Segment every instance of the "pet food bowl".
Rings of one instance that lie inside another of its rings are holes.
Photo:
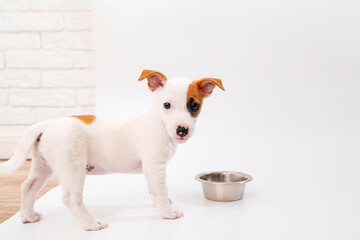
[[[198,174],[195,178],[202,183],[203,192],[205,197],[210,200],[223,202],[241,200],[243,197],[246,183],[252,180],[251,176],[247,174],[239,172],[225,171],[215,171],[213,172],[206,172]]]

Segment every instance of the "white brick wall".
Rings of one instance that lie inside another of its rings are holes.
[[[75,106],[75,91],[68,89],[18,89],[10,91],[10,103],[14,106],[42,107],[66,106]]]
[[[12,132],[18,134],[29,125],[39,121],[77,114],[93,114],[95,110],[95,94],[91,6],[91,0],[0,0],[0,129],[6,129],[5,135],[0,130],[0,138]]]
[[[92,21],[91,14],[87,13],[68,13],[70,14],[65,14],[65,28],[69,30],[91,30],[92,28]]]
[[[87,0],[31,0],[31,4],[33,9],[35,10],[56,11],[90,11],[91,9],[91,1]]]
[[[59,33],[42,33],[42,48],[47,49],[65,49],[86,50],[91,50],[93,49],[93,45],[92,36],[91,32],[61,32]]]
[[[4,63],[4,56],[1,52],[0,55],[0,69],[4,69],[5,64]]]
[[[49,51],[17,50],[14,51],[10,50],[6,52],[6,62],[8,68],[33,69],[46,69],[50,68],[61,69],[68,69],[72,68],[72,56],[71,52],[57,51]]]
[[[79,51],[75,52],[74,50],[73,55],[73,67],[76,68],[94,68],[94,57],[93,52],[81,52]]]
[[[24,32],[26,33],[0,33],[0,50],[13,49],[36,49],[40,48],[40,38],[39,34],[35,33],[28,33]]]
[[[79,105],[84,106],[91,106],[95,104],[95,93],[94,89],[83,89],[78,91],[77,100],[79,104]]]
[[[32,108],[22,108],[4,107],[0,107],[0,116],[1,116],[0,120],[0,124],[4,125],[8,125],[21,124],[21,125],[34,123],[36,120],[36,109]]]
[[[89,88],[92,90],[95,84],[93,71],[85,70],[71,70],[67,71],[43,71],[42,74],[42,86],[45,87],[58,87],[79,88]]]
[[[40,87],[40,71],[34,70],[11,70],[9,69],[5,71],[0,71],[0,88],[3,87],[17,87],[21,88],[36,87]]]
[[[34,12],[29,13],[25,13],[21,12],[22,13],[0,13],[0,31],[16,32],[27,31],[59,31],[64,30],[64,24],[63,15],[56,13],[32,13]]]
[[[27,0],[1,0],[0,3],[0,11],[26,11],[30,9],[30,2]]]
[[[2,106],[7,105],[8,99],[8,91],[0,89],[0,106]]]

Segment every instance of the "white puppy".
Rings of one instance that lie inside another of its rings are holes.
[[[88,211],[83,202],[83,191],[85,174],[130,173],[144,173],[146,177],[150,194],[163,219],[174,219],[184,216],[181,211],[173,209],[169,201],[166,183],[166,165],[173,155],[178,143],[184,143],[193,133],[196,120],[202,106],[203,98],[208,97],[216,86],[224,90],[221,80],[212,78],[205,78],[194,81],[176,78],[168,79],[160,72],[148,70],[144,70],[140,76],[139,81],[147,78],[149,87],[156,95],[156,100],[152,107],[145,113],[128,121],[110,121],[90,115],[75,116],[36,123],[28,129],[20,141],[12,158],[8,161],[0,165],[0,176],[4,176],[12,173],[23,165],[30,151],[32,155],[32,162],[31,171],[27,179],[21,186],[21,218],[23,223],[30,223],[39,221],[42,215],[34,210],[34,205],[37,194],[53,174],[58,178],[63,191],[62,201],[71,211],[86,230],[99,230],[107,227],[106,223],[100,219],[94,218]]]

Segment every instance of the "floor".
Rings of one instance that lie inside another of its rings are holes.
[[[140,175],[126,175],[116,174],[101,176],[87,176],[84,192],[84,201],[90,213],[96,217],[100,217],[109,224],[109,228],[99,231],[84,231],[71,213],[61,202],[61,188],[57,187],[51,190],[43,197],[36,202],[35,209],[44,215],[40,222],[29,224],[22,224],[19,219],[18,213],[13,217],[0,225],[0,235],[14,239],[24,239],[24,236],[30,236],[34,239],[40,240],[57,239],[130,239],[155,239],[159,240],[166,239],[218,239],[222,236],[237,234],[238,226],[244,218],[234,221],[246,208],[247,204],[251,203],[251,195],[240,201],[225,203],[208,201],[202,196],[200,185],[191,178],[192,184],[175,186],[171,183],[170,197],[172,198],[174,207],[183,210],[185,217],[177,220],[165,220],[160,217],[149,196],[144,176]],[[221,228],[219,222],[223,223]]]
[[[20,187],[21,185],[27,177],[31,166],[31,161],[26,161],[23,167],[17,171],[17,172],[10,176],[0,178],[0,224],[12,216],[19,211],[20,207]],[[58,185],[58,180],[54,178],[50,179],[46,186],[39,192],[38,198],[42,197],[48,191]],[[0,163],[5,161],[7,160],[0,160]]]
[[[200,185],[193,177],[187,176],[182,183],[178,177],[169,179],[169,195],[172,199],[174,207],[183,210],[185,217],[175,220],[163,220],[153,205],[147,190],[146,183],[143,175],[114,174],[101,176],[87,176],[84,191],[84,201],[90,213],[96,217],[101,218],[109,224],[109,228],[94,232],[84,231],[71,213],[61,202],[61,187],[54,187],[43,197],[36,202],[35,209],[44,215],[40,222],[29,224],[21,224],[18,213],[0,225],[0,235],[6,239],[26,239],[27,235],[37,240],[78,239],[90,240],[105,239],[149,239],[166,240],[199,239],[216,240],[236,237],[242,239],[256,240],[261,239],[292,239],[296,240],[307,239],[360,239],[360,233],[358,229],[358,203],[343,195],[339,198],[334,195],[331,199],[326,193],[322,196],[313,194],[305,195],[302,189],[285,186],[280,189],[271,188],[258,177],[248,184],[243,200],[232,202],[214,202],[205,199],[202,194]],[[342,199],[349,204],[343,204],[338,199]],[[286,190],[286,195],[280,194]]]

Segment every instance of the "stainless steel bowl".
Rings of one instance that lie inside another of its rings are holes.
[[[252,180],[251,176],[247,174],[239,172],[225,171],[216,171],[212,172],[206,172],[198,174],[195,178],[202,183],[203,192],[206,198],[210,200],[217,201],[234,201],[242,199],[243,197],[246,183]]]

